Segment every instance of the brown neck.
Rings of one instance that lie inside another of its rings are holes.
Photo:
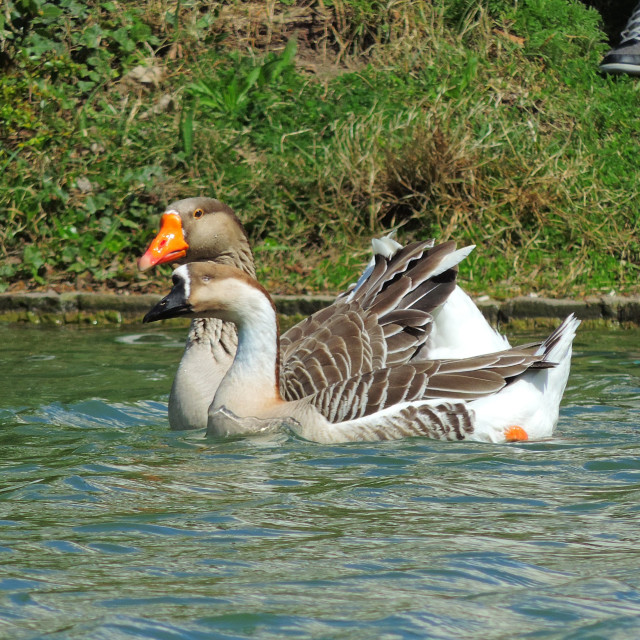
[[[236,247],[229,247],[215,258],[215,263],[224,264],[238,268],[246,274],[255,279],[255,267],[253,255],[248,241],[245,239]]]

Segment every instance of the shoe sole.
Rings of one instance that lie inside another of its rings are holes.
[[[606,64],[601,64],[599,67],[600,70],[605,73],[621,74],[623,73],[636,76],[640,76],[640,66],[638,65],[619,63],[610,63]]]

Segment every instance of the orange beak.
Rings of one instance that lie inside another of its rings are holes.
[[[185,240],[182,228],[182,223],[180,217],[177,213],[164,213],[161,220],[161,226],[160,230],[144,254],[138,261],[138,267],[140,271],[144,271],[156,265],[177,260],[185,256],[189,246]]]

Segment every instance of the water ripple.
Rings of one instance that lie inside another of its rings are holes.
[[[208,442],[201,433],[170,433],[167,429],[166,400],[183,333],[28,331],[5,336],[7,370],[16,370],[0,406],[0,555],[4,566],[0,582],[0,638],[22,639],[245,638],[428,638],[625,640],[640,635],[640,567],[637,559],[640,500],[640,402],[637,348],[639,333],[580,334],[573,373],[555,437],[543,442],[496,445],[411,440],[379,444],[314,445],[286,435]]]

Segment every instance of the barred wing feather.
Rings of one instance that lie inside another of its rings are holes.
[[[432,320],[431,311],[439,306],[454,289],[458,263],[471,251],[472,247],[456,251],[454,241],[432,248],[432,241],[411,243],[389,257],[377,254],[366,278],[362,279],[350,293],[339,297],[334,304],[314,314],[285,333],[281,338],[282,370],[280,386],[283,397],[288,400],[300,399],[332,385],[372,371],[406,363],[417,355],[428,337]]]
[[[424,361],[386,368],[355,376],[348,380],[343,380],[319,390],[307,400],[329,421],[333,424],[371,416],[395,405],[424,400],[471,400],[495,394],[507,385],[511,379],[520,375],[530,368],[548,367],[554,364],[543,361],[544,356],[536,353],[538,344],[526,350],[517,349],[455,361]]]

